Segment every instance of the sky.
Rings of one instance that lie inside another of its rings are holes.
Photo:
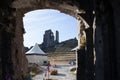
[[[61,42],[69,39],[76,38],[74,37],[78,38],[78,29],[77,20],[73,17],[67,14],[63,13],[59,12],[61,11],[50,9],[39,9],[41,10],[36,10],[26,13],[24,17],[23,16],[23,21],[26,34],[25,32],[24,37],[24,46],[28,47],[36,45],[34,44],[36,43],[41,44],[43,41],[43,36],[46,30],[47,30],[51,29],[54,34],[55,37],[55,34],[56,30],[59,31],[59,41]]]

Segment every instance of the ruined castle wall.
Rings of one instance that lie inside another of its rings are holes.
[[[100,0],[96,0],[96,34],[95,38],[96,44],[95,42],[96,48],[96,80],[118,80],[120,79],[119,74],[120,76],[120,54],[119,56],[120,48],[120,37],[118,37],[120,33],[120,28],[119,30],[120,25],[119,21],[120,17],[119,18],[120,14],[119,8],[120,10],[120,5],[118,4],[120,1],[116,1],[106,0],[108,1]]]

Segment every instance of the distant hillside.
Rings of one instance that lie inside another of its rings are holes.
[[[48,53],[59,53],[66,52],[70,52],[71,50],[72,49],[76,47],[78,42],[76,38],[72,39],[70,39],[62,42],[58,44],[53,47],[51,47],[44,49],[43,50]]]
[[[52,47],[44,48],[42,48],[43,51],[47,53],[62,53],[65,52],[63,53],[70,52],[71,52],[71,49],[75,48],[77,46],[78,42],[79,41],[75,38],[73,39],[71,39],[64,41],[61,42]],[[25,51],[28,51],[28,48],[25,47]],[[41,47],[41,46],[40,45],[40,47]]]

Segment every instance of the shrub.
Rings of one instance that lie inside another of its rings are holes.
[[[58,71],[56,70],[51,70],[50,73],[52,75],[57,75],[58,73]]]

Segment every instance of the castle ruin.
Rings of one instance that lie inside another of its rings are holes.
[[[60,32],[56,31],[56,35],[54,40],[54,35],[51,29],[48,30],[46,30],[44,35],[43,42],[43,47],[45,48],[54,46],[56,43],[59,43],[59,33]]]

